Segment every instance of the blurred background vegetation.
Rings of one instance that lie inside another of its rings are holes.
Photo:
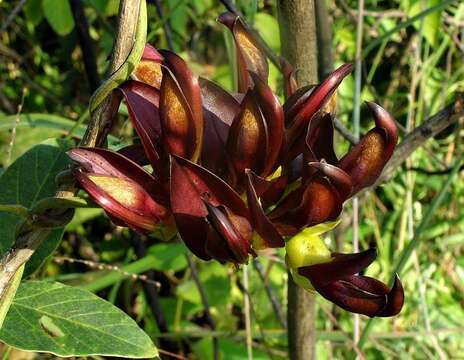
[[[155,339],[161,339],[160,349],[183,349],[187,358],[212,359],[212,334],[218,337],[223,359],[247,359],[242,269],[197,261],[198,275],[208,299],[215,329],[210,328],[197,286],[185,256],[187,249],[182,245],[161,243],[150,237],[141,253],[133,243],[127,230],[115,227],[98,209],[79,209],[73,221],[67,226],[63,241],[36,277],[51,279],[92,290],[127,312]],[[115,31],[119,0],[80,0],[95,49],[95,59],[83,54],[77,28],[83,24],[73,18],[75,1],[55,0],[0,1],[0,172],[33,145],[52,137],[69,136],[77,140],[85,131],[88,101],[99,80],[104,78]],[[392,112],[400,125],[402,137],[408,130],[422,123],[454,99],[456,92],[464,90],[464,3],[457,1],[412,23],[408,19],[438,4],[441,0],[366,0],[363,39],[364,49],[361,100],[374,100]],[[443,202],[421,233],[420,243],[401,274],[406,294],[406,302],[402,314],[392,319],[376,319],[361,352],[368,358],[384,359],[464,358],[464,184],[462,173],[453,183]],[[414,236],[414,230],[448,177],[454,162],[463,157],[462,122],[443,131],[416,152],[390,182],[363,197],[361,201],[359,228],[361,249],[375,243],[379,249],[379,258],[369,269],[369,275],[386,280],[390,277],[399,253]],[[211,79],[232,91],[233,79],[229,58],[232,42],[226,30],[214,20],[226,8],[217,0],[166,0],[160,2],[164,13],[161,18],[155,1],[148,1],[149,24],[148,41],[157,48],[172,47],[186,59],[195,73]],[[248,266],[254,359],[287,359],[286,332],[269,299],[270,290],[284,315],[286,302],[286,269],[281,251]],[[353,315],[335,308],[318,295],[317,358],[348,358],[353,355]],[[335,65],[354,61],[356,50],[357,0],[326,1],[333,33],[332,46]],[[236,0],[235,4],[277,54],[280,50],[279,30],[274,0]],[[343,82],[338,95],[339,119],[351,130],[355,86],[352,75]],[[352,250],[351,208],[348,203],[341,225],[330,240],[332,249]],[[116,148],[135,137],[122,105],[118,122],[109,141]],[[158,326],[147,286],[154,289],[152,281],[159,283],[159,299],[167,327]],[[271,65],[270,85],[282,96],[281,78],[277,69]],[[362,107],[360,128],[366,132],[373,124]],[[337,152],[342,153],[350,146],[342,137],[336,136]],[[92,80],[84,64],[85,57],[97,66]],[[34,357],[12,351],[10,359]],[[368,319],[362,316],[360,326],[361,332]]]

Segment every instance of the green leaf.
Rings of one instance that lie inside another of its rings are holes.
[[[6,292],[5,291],[5,296],[0,299],[0,329],[1,329],[6,316],[8,312],[15,295],[20,284],[24,270],[24,265],[22,265],[16,272]]]
[[[86,222],[100,216],[103,212],[101,208],[77,208],[75,212],[74,216],[70,223],[67,224],[66,229],[69,232],[74,232],[85,233],[83,225]]]
[[[17,128],[17,136],[21,135],[24,128],[28,133],[31,130],[51,130],[53,135],[54,133],[66,135],[72,130],[72,135],[79,138],[82,138],[86,130],[86,126],[82,125],[76,126],[76,121],[57,115],[42,113],[30,113],[19,115],[19,123],[17,120],[17,115],[0,116],[0,131],[8,131],[14,128]],[[108,145],[113,146],[120,144],[120,140],[112,135],[108,135]]]
[[[106,3],[107,3],[105,11],[105,15],[108,16],[113,16],[118,14],[119,4],[119,0],[107,0]]]
[[[364,48],[363,53],[363,57],[367,57],[368,54],[385,40],[390,38],[403,28],[405,28],[419,20],[436,12],[440,12],[450,5],[458,1],[459,0],[443,0],[438,2],[435,6],[430,7],[422,11],[416,15],[406,20],[401,22],[396,26],[392,29],[383,34],[372,41]]]
[[[16,159],[22,155],[28,150],[34,146],[48,139],[52,138],[57,138],[62,135],[61,131],[42,128],[17,128],[16,135],[14,141],[14,145],[11,150],[11,155],[10,162],[14,162]],[[6,154],[10,147],[9,141],[5,141],[11,136],[9,132],[0,133],[0,153]]]
[[[186,34],[186,27],[188,19],[188,8],[187,4],[185,0],[167,0],[166,3],[168,11],[167,15],[170,22],[175,33],[182,34]]]
[[[108,0],[86,0],[84,3],[85,5],[90,6],[94,8],[98,11],[99,14],[103,14],[105,12],[107,5]]]
[[[52,28],[55,32],[62,36],[69,34],[74,28],[74,21],[70,6],[68,0],[43,0],[42,5],[43,12],[45,17]]]
[[[162,243],[151,246],[149,249],[149,254],[153,256],[155,260],[153,264],[153,269],[161,271],[173,271],[175,272],[183,269],[187,267],[187,261],[185,255],[187,251],[186,247],[182,244],[177,244],[169,243],[167,244]]]
[[[158,356],[158,352],[148,335],[139,328],[135,321],[122,311],[108,302],[85,290],[68,286],[62,284],[42,281],[26,281],[21,284],[0,332],[0,339],[7,344],[22,350],[52,353],[58,356],[80,356],[99,355],[135,358],[152,358]]]
[[[219,359],[236,360],[240,360],[248,358],[247,348],[244,341],[239,340],[235,341],[227,339],[219,339],[220,354]],[[193,350],[199,359],[207,360],[214,359],[213,353],[212,338],[204,338],[196,342],[193,346]],[[262,350],[254,348],[253,351],[253,360],[265,360],[269,359],[269,355]]]
[[[9,130],[14,127],[19,128],[43,128],[57,130],[66,133],[75,125],[74,121],[64,117],[51,114],[32,113],[28,114],[23,114],[19,115],[19,121],[17,121],[17,115],[0,116],[0,130]],[[86,130],[82,125],[79,129],[82,130]]]
[[[39,24],[42,20],[44,15],[43,16],[42,5],[42,0],[28,0],[24,6],[24,12],[26,16],[27,20],[28,20],[35,26]]]
[[[62,140],[52,139],[35,146],[20,157],[0,176],[0,204],[19,204],[29,208],[36,204],[42,198],[53,196],[56,190],[55,179],[56,175],[65,168],[68,163],[68,158],[65,152],[70,148],[71,144]],[[59,242],[63,233],[63,228],[52,231],[48,239],[41,244],[26,265],[25,276],[29,275],[37,269],[55,249]],[[1,212],[0,217],[0,254],[4,253],[14,243],[16,227],[21,220],[18,216]]]
[[[437,38],[439,31],[441,20],[441,15],[442,11],[438,11],[430,14],[424,17],[422,21],[418,21],[413,24],[417,29],[421,31],[424,37],[432,46],[436,44]],[[408,15],[412,17],[429,8],[431,8],[439,4],[440,0],[418,0],[414,2],[409,10]]]
[[[255,16],[255,26],[258,31],[264,39],[265,41],[274,51],[279,52],[280,50],[280,37],[275,34],[279,34],[279,26],[276,18],[268,14],[259,12]]]
[[[227,268],[215,262],[213,263],[209,263],[204,267],[199,267],[199,277],[208,297],[209,304],[211,307],[223,305],[224,304],[230,302],[231,288],[231,281],[227,271]],[[197,287],[193,280],[189,280],[180,284],[176,289],[177,296],[185,300],[195,304],[201,304],[201,297]]]

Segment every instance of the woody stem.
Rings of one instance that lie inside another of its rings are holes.
[[[277,5],[279,13],[279,24],[283,56],[293,65],[296,70],[298,86],[317,83],[318,79],[318,58],[315,5],[313,0],[280,0]],[[287,311],[289,358],[296,360],[313,359],[315,355],[315,323],[316,319],[315,308],[315,297],[296,285],[293,281],[290,274],[288,274],[288,300]]]

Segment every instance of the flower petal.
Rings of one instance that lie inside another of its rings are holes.
[[[282,107],[278,99],[267,85],[260,77],[253,73],[250,73],[254,83],[254,88],[253,90],[266,123],[268,138],[268,152],[265,160],[266,165],[263,171],[263,176],[269,175],[277,166],[277,161],[281,152],[284,141],[284,116]]]
[[[310,123],[306,137],[306,145],[314,155],[317,161],[324,159],[330,164],[336,164],[338,160],[334,150],[333,136],[334,134],[334,128],[332,116],[330,113],[322,113],[320,112],[314,116]]]
[[[393,286],[387,295],[387,299],[385,307],[381,311],[376,314],[376,316],[383,317],[388,317],[397,315],[401,310],[404,304],[404,292],[403,287],[399,278],[398,275],[395,275],[395,280]]]
[[[162,56],[152,45],[146,44],[140,61],[136,68],[131,75],[134,79],[147,84],[157,89],[159,89],[161,85],[162,77],[161,64],[163,60]]]
[[[281,57],[279,60],[280,62],[280,69],[283,75],[284,83],[284,95],[286,99],[287,99],[294,94],[297,89],[297,84],[295,76],[295,72],[293,66],[285,59]]]
[[[340,196],[335,188],[328,179],[321,177],[316,177],[306,185],[301,186],[286,196],[269,215],[269,217],[276,227],[281,235],[290,236],[294,236],[302,227],[311,226],[336,219],[342,211],[342,202]]]
[[[207,260],[211,258],[205,248],[209,224],[205,220],[208,215],[208,211],[203,201],[206,201],[213,206],[225,205],[233,214],[245,218],[249,217],[247,208],[240,196],[226,183],[218,177],[206,169],[187,160],[176,156],[171,157],[171,206],[177,227],[182,238],[191,251],[200,258]]]
[[[335,219],[340,215],[342,208],[342,200],[335,186],[327,178],[317,177],[310,182],[306,187],[301,204],[295,211],[295,215],[301,219],[304,219],[303,226],[311,226]]]
[[[259,201],[255,188],[255,184],[257,181],[257,177],[252,171],[247,171],[247,183],[246,190],[247,200],[253,227],[263,240],[265,247],[275,248],[285,246],[284,240],[275,227],[266,215]]]
[[[377,104],[373,103],[367,103],[368,107],[374,116],[376,127],[372,129],[365,135],[361,138],[360,142],[356,145],[339,161],[338,166],[347,172],[350,176],[354,185],[353,194],[356,193],[363,188],[374,184],[377,179],[380,175],[384,167],[392,155],[397,142],[398,135],[395,121],[389,113]]]
[[[219,234],[224,246],[229,248],[233,256],[226,260],[236,263],[243,263],[247,261],[250,250],[250,244],[252,233],[251,225],[246,218],[235,216],[228,211],[224,206],[215,207],[206,201],[204,203],[208,212],[208,221],[216,232]],[[209,253],[212,257],[216,258],[215,253]],[[218,256],[223,257],[222,252]]]
[[[203,105],[203,111],[205,123],[204,136],[201,160],[202,165],[206,168],[226,180],[227,174],[231,171],[230,166],[225,149],[230,126],[240,110],[240,105],[233,96],[214,83],[206,79],[200,78],[200,84],[202,93]]]
[[[162,116],[162,120],[167,120],[165,116],[171,117],[168,122],[170,129],[175,131],[171,135],[168,142],[171,146],[180,139],[174,139],[178,130],[182,136],[185,126],[184,122],[188,120],[188,148],[189,154],[186,156],[179,153],[173,153],[191,159],[196,162],[199,158],[202,146],[204,125],[201,92],[198,77],[193,75],[184,60],[174,53],[166,50],[160,51],[164,58],[164,64],[168,70],[163,69],[164,77],[168,72],[170,75],[170,81],[166,83],[165,90],[166,94],[161,93],[160,109]],[[176,116],[181,117],[176,121]],[[175,96],[171,100],[169,96]],[[183,96],[178,95],[179,91]],[[169,107],[174,107],[170,111]],[[174,85],[177,84],[177,90]],[[176,144],[174,148],[179,147]]]
[[[160,160],[162,151],[161,142],[161,128],[159,112],[159,91],[149,85],[133,80],[127,81],[119,88],[125,98],[128,109],[130,119],[136,131],[139,136],[148,158],[154,169],[159,173],[161,172]]]
[[[321,287],[315,285],[315,289],[322,295],[342,308],[351,312],[363,314],[372,317],[378,316],[383,317],[394,316],[400,312],[404,302],[404,294],[403,289],[398,277],[395,278],[394,286],[390,289],[383,283],[371,277],[353,275]]]
[[[152,231],[157,223],[168,216],[167,210],[162,206],[156,203],[148,193],[137,183],[127,178],[120,178],[96,174],[86,173],[81,170],[75,170],[74,173],[76,178],[80,184],[89,194],[95,202],[99,204],[112,218],[117,219],[117,223],[123,223],[130,227],[136,231],[144,233]]]
[[[370,265],[375,260],[377,253],[375,247],[362,252],[350,254],[332,253],[332,261],[328,262],[299,268],[298,273],[303,276],[306,276],[316,288],[325,286],[336,281],[358,273]]]
[[[288,129],[294,119],[297,113],[302,109],[306,102],[309,97],[316,87],[316,85],[307,85],[302,87],[295,90],[291,96],[287,98],[283,106],[285,117],[285,124]]]
[[[252,83],[248,72],[256,73],[263,81],[267,83],[269,72],[268,64],[265,54],[263,53],[255,39],[245,26],[240,17],[229,12],[226,12],[219,16],[218,21],[220,22],[229,28],[233,35],[237,49],[239,77],[239,92],[245,93]]]
[[[332,117],[331,113],[326,113],[322,111],[318,111],[312,118],[308,125],[306,131],[302,130],[298,136],[286,150],[286,156],[285,163],[289,163],[298,156],[303,153],[305,157],[306,162],[313,161],[325,160],[331,164],[336,164],[338,160],[335,153],[333,145],[333,135],[334,129]]]
[[[346,172],[339,168],[333,165],[329,164],[324,161],[319,162],[312,162],[308,164],[309,167],[315,169],[319,170],[321,175],[325,176],[335,188],[340,196],[342,202],[348,198],[352,194],[353,185],[350,176]]]
[[[211,113],[219,120],[229,126],[231,125],[234,119],[240,110],[240,103],[231,94],[215,83],[204,78],[200,78],[199,80],[201,91],[204,111]],[[226,140],[227,133],[221,133],[222,138]]]
[[[82,169],[86,172],[95,174],[128,179],[138,184],[157,202],[167,206],[167,196],[165,190],[157,179],[146,171],[139,165],[120,154],[110,150],[99,148],[87,148],[81,147],[72,149],[68,152],[68,156],[73,160],[78,163]]]
[[[238,174],[243,174],[245,169],[249,168],[259,174],[263,171],[267,152],[268,144],[267,140],[268,138],[266,124],[260,109],[252,92],[248,91],[241,105],[241,110],[234,120],[229,131],[226,147],[230,158],[235,169]]]
[[[355,313],[363,314],[368,316],[373,317],[386,305],[386,299],[385,295],[373,294],[365,291],[344,280],[340,280],[323,287],[318,287],[314,285],[315,289],[325,298],[345,310]]]
[[[313,89],[309,96],[308,95],[298,112],[294,116],[287,120],[288,123],[287,128],[287,138],[290,144],[297,138],[305,124],[309,123],[314,114],[321,109],[329,100],[343,79],[352,71],[353,67],[351,64],[345,64],[340,67],[329,75],[326,79]]]
[[[117,152],[130,160],[134,162],[138,165],[143,167],[150,164],[143,147],[141,144],[134,144],[123,147],[117,151]]]
[[[235,262],[235,256],[220,233],[214,229],[210,224],[207,228],[207,233],[205,247],[206,254],[208,254],[210,260],[212,258],[222,263],[231,262]]]
[[[194,121],[192,111],[184,95],[181,90],[180,86],[175,79],[169,70],[163,68],[163,80],[161,85],[160,104],[160,115],[163,140],[166,151],[170,154],[181,156],[186,158],[193,159],[195,153],[197,148],[195,133]]]

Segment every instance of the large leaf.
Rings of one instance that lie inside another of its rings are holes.
[[[261,34],[265,41],[274,51],[279,52],[280,50],[280,37],[275,35],[279,32],[279,26],[276,17],[269,14],[262,12],[260,12],[255,15],[255,25],[260,35]]]
[[[24,269],[24,265],[22,265],[16,272],[4,295],[0,301],[0,330],[3,325],[3,323],[8,312],[17,290],[20,284],[22,277]]]
[[[42,4],[44,15],[48,22],[55,32],[62,36],[69,34],[73,30],[74,26],[74,21],[70,6],[68,0],[43,0]]]
[[[18,120],[18,115],[12,115],[0,116],[0,130],[9,130],[14,127],[19,128],[27,127],[25,128],[43,128],[61,131],[64,133],[70,130],[75,125],[75,121],[58,115],[37,113],[20,114]],[[86,129],[82,126],[78,127],[82,131]]]
[[[179,243],[160,243],[154,245],[149,248],[149,254],[155,258],[152,264],[154,269],[160,271],[179,271],[187,267],[187,262],[185,254],[187,253],[187,249],[183,244]]]
[[[39,24],[43,18],[42,4],[42,0],[30,0],[25,3],[25,4],[23,9],[27,19],[28,20],[35,26]]]
[[[442,12],[441,11],[437,11],[428,15],[423,18],[423,22],[419,21],[415,22],[414,25],[417,29],[421,31],[426,40],[433,46],[435,45],[440,31],[441,16]],[[421,12],[427,9],[437,5],[440,3],[440,0],[417,0],[412,3],[410,10],[409,8],[408,15],[411,17],[415,16]]]
[[[17,115],[8,115],[6,116],[0,115],[0,131],[9,131],[14,128],[18,129],[16,137],[21,136],[22,130],[29,132],[32,130],[45,129],[50,130],[52,134],[56,133],[66,135],[72,130],[72,135],[78,138],[82,138],[86,130],[86,126],[82,125],[76,125],[76,121],[57,115],[42,113],[27,113],[19,115],[19,122]],[[120,140],[112,135],[108,135],[108,145],[113,146],[120,144]],[[127,115],[127,111],[121,107],[120,111],[123,115]],[[49,134],[48,138],[54,135]]]
[[[29,208],[42,198],[53,196],[56,190],[55,179],[56,175],[65,168],[68,163],[68,158],[65,153],[71,144],[62,140],[50,139],[32,148],[19,158],[4,172],[0,178],[0,204],[20,204]],[[26,266],[25,272],[25,276],[29,275],[36,270],[53,251],[58,244],[63,233],[63,229],[55,229],[36,251]],[[0,213],[0,254],[2,254],[11,246],[14,241],[16,227],[21,220],[19,217],[6,213]]]
[[[3,327],[0,331],[0,340],[13,347],[29,351],[54,353],[59,356],[77,356],[102,355],[135,358],[150,358],[158,356],[157,350],[150,338],[137,325],[129,316],[108,302],[85,290],[68,286],[62,284],[42,281],[26,281],[21,284],[5,320]]]

